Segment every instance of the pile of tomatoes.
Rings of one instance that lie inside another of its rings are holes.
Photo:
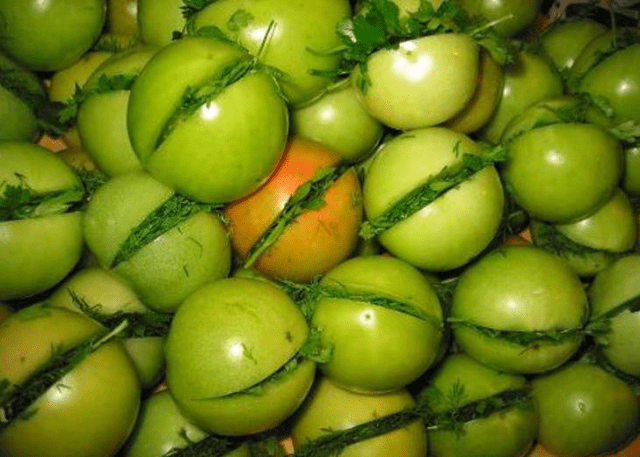
[[[586,4],[575,14],[549,19],[536,0],[306,0],[0,0],[0,456],[136,457],[189,456],[571,457],[640,456],[640,267],[638,203],[640,199],[640,17],[632,6]]]

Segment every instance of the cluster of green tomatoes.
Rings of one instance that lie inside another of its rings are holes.
[[[585,4],[578,14],[547,23],[537,0],[306,0],[0,0],[0,455],[8,457],[281,457],[293,452],[296,457],[552,457],[622,456],[640,432],[640,259],[638,227],[640,192],[640,32],[637,10]]]

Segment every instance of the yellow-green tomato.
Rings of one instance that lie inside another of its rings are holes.
[[[228,38],[241,43],[252,55],[258,55],[263,48],[260,58],[261,62],[276,68],[286,75],[278,81],[280,86],[289,103],[294,106],[308,101],[320,94],[331,81],[328,77],[314,74],[315,71],[333,71],[339,63],[339,55],[331,52],[341,45],[336,29],[338,24],[350,16],[350,3],[345,0],[307,0],[303,2],[294,0],[219,0],[210,4],[197,14],[195,21],[196,28],[213,25],[219,27]],[[267,37],[271,22],[273,26],[272,33]]]
[[[506,457],[523,456],[532,445],[537,433],[538,416],[532,400],[519,400],[511,404],[506,404],[501,408],[488,414],[482,412],[477,416],[470,419],[463,418],[462,408],[472,403],[497,397],[507,391],[525,390],[527,386],[526,379],[522,376],[495,371],[464,354],[459,353],[448,356],[429,379],[422,392],[427,393],[428,404],[436,413],[442,413],[458,411],[457,417],[462,421],[460,429],[448,429],[444,427],[435,427],[428,429],[428,441],[431,455],[442,457],[484,457],[490,455],[494,457]],[[456,398],[455,391],[462,394]]]
[[[623,158],[621,144],[615,137],[605,130],[593,124],[565,123],[545,126],[531,130],[515,138],[509,145],[509,157],[503,169],[503,176],[511,191],[516,202],[526,210],[532,217],[554,223],[565,223],[575,221],[591,215],[610,199],[621,175]]]
[[[225,277],[229,272],[231,260],[231,249],[225,227],[218,217],[212,213],[204,210],[193,211],[186,217],[179,217],[165,229],[154,232],[158,225],[159,219],[168,216],[161,209],[175,210],[175,205],[192,206],[196,204],[174,194],[170,188],[160,183],[144,172],[133,172],[115,176],[95,192],[87,208],[83,222],[83,230],[87,244],[102,266],[123,278],[130,284],[144,304],[159,312],[173,312],[190,293],[207,283]],[[127,256],[121,257],[121,249],[125,242],[130,242],[146,230],[151,230],[152,239],[134,242]]]
[[[424,373],[433,362],[438,352],[442,336],[443,316],[438,298],[430,284],[421,272],[407,263],[394,257],[380,256],[363,256],[350,259],[337,266],[325,275],[318,285],[327,292],[315,305],[311,324],[320,330],[323,342],[333,349],[329,362],[319,365],[323,372],[337,384],[349,390],[368,392],[381,392],[394,390],[406,386]]]
[[[536,55],[526,51],[522,51],[518,55],[516,62],[504,68],[504,83],[500,100],[496,109],[490,119],[483,127],[480,132],[482,138],[495,143],[499,142],[504,129],[512,118],[537,101],[563,94],[563,84],[558,74],[553,68],[552,64],[544,57]]]
[[[307,339],[309,330],[304,316],[289,296],[278,287],[262,280],[235,277],[219,280],[202,287],[188,297],[178,309],[172,322],[165,348],[167,364],[167,386],[185,417],[204,430],[211,433],[227,435],[247,435],[269,430],[280,424],[298,408],[312,384],[315,372],[315,363],[299,356],[298,352]]]
[[[88,267],[77,272],[66,280],[49,296],[48,301],[52,306],[62,307],[79,312],[87,312],[81,308],[78,300],[104,316],[108,316],[119,312],[140,314],[149,313],[150,309],[141,302],[133,290],[123,279],[100,267]],[[150,388],[158,382],[164,368],[163,337],[135,337],[120,340],[131,357],[141,381],[142,388]]]
[[[133,149],[143,165],[155,178],[190,198],[207,203],[224,203],[246,196],[262,184],[274,170],[284,151],[289,127],[288,109],[276,82],[264,68],[251,68],[253,58],[239,46],[220,39],[201,37],[186,37],[162,48],[143,68],[132,87],[128,105],[128,129]]]
[[[582,457],[606,454],[613,451],[629,441],[635,435],[640,415],[640,402],[629,386],[619,379],[599,367],[575,361],[551,373],[536,378],[532,381],[533,393],[539,412],[540,419],[538,442],[554,454]]]
[[[632,308],[624,306],[626,302],[637,299],[640,295],[640,255],[630,254],[617,260],[608,267],[597,274],[588,291],[592,309],[591,322],[604,322],[606,331],[598,337],[602,352],[613,366],[626,373],[636,377],[640,376],[640,357],[636,349],[640,341],[640,313]],[[614,314],[606,317],[609,312]]]
[[[392,254],[419,268],[432,271],[445,271],[464,265],[486,248],[495,235],[501,220],[504,202],[503,189],[497,172],[493,166],[487,166],[421,209],[380,234],[378,240]],[[430,127],[404,133],[384,143],[374,156],[367,170],[363,190],[365,211],[368,219],[373,220],[388,211],[396,202],[440,172],[443,168],[452,166],[462,159],[463,154],[479,154],[479,146],[466,135],[443,127]]]
[[[305,105],[293,110],[291,119],[292,132],[317,142],[338,152],[345,161],[358,162],[369,156],[380,139],[384,131],[383,125],[368,114],[358,99],[354,88],[349,84],[346,79],[337,85],[328,89],[322,96]]]
[[[137,14],[139,34],[143,42],[150,45],[164,46],[172,42],[174,32],[182,32],[185,25],[185,18],[183,17],[181,7],[184,6],[183,0],[138,0]]]
[[[181,413],[168,390],[164,390],[153,394],[142,403],[140,414],[136,427],[127,442],[123,453],[123,457],[161,457],[172,451],[184,450],[191,445],[202,441],[207,437],[207,433],[190,423]],[[244,444],[236,449],[224,455],[224,457],[250,457],[248,444]]]
[[[536,247],[513,245],[493,250],[463,272],[454,291],[450,313],[456,342],[465,353],[484,364],[500,371],[519,373],[539,373],[555,368],[567,361],[578,349],[583,339],[582,329],[588,315],[588,302],[584,288],[577,274],[567,263],[548,252]]]
[[[479,61],[479,46],[469,35],[455,33],[446,33],[422,37],[402,42],[395,48],[376,51],[367,58],[365,74],[360,66],[354,69],[351,76],[352,81],[366,110],[373,117],[390,127],[402,130],[407,130],[436,125],[448,120],[462,110],[474,94],[478,83]]]
[[[357,393],[345,390],[332,383],[328,378],[322,376],[316,384],[313,390],[292,422],[291,436],[296,450],[302,449],[306,446],[313,446],[313,441],[333,431],[342,431],[385,416],[415,407],[415,401],[405,388],[384,394],[372,395]],[[425,457],[427,450],[427,438],[424,424],[417,420],[409,425],[372,438],[349,445],[340,453],[340,457]]]
[[[139,408],[140,388],[135,370],[126,352],[118,341],[110,341],[91,353],[68,372],[56,380],[28,407],[31,415],[28,420],[15,419],[0,430],[0,454],[17,457],[37,456],[42,457],[111,457],[120,448],[133,428]],[[10,382],[10,389],[17,388],[38,370],[51,361],[52,350],[65,351],[104,334],[105,330],[98,324],[76,312],[43,304],[37,304],[20,310],[0,325],[0,378]]]
[[[29,297],[53,287],[66,276],[79,261],[83,251],[82,222],[82,212],[76,209],[67,211],[67,207],[50,203],[34,204],[37,209],[30,214],[22,215],[27,207],[12,195],[11,189],[18,189],[24,201],[37,202],[40,197],[52,193],[69,194],[70,205],[81,200],[84,192],[81,181],[73,169],[54,153],[41,146],[25,142],[4,141],[0,143],[0,195],[7,202],[0,221],[0,299],[15,299]],[[14,203],[17,209],[11,210]]]

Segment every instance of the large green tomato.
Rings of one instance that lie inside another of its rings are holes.
[[[340,292],[335,299],[330,295],[319,300],[315,306],[311,324],[321,331],[323,343],[333,348],[331,359],[320,366],[323,372],[337,384],[350,390],[368,392],[391,391],[408,385],[428,369],[438,353],[442,337],[442,312],[437,295],[422,273],[407,263],[393,257],[375,256],[364,256],[347,260],[327,273],[320,282],[320,287]],[[372,297],[394,303],[384,306],[366,297]],[[403,309],[398,305],[404,305],[410,309]]]
[[[186,418],[209,433],[228,435],[244,435],[262,432],[276,427],[297,409],[310,389],[315,373],[315,363],[297,354],[309,335],[307,323],[300,310],[287,294],[273,284],[262,280],[242,278],[226,278],[204,286],[189,296],[178,309],[172,322],[165,346],[167,365],[167,385],[173,397]]]
[[[231,250],[225,227],[217,216],[203,209],[193,212],[190,216],[180,219],[165,232],[153,232],[153,227],[157,227],[159,219],[150,225],[147,218],[159,208],[176,202],[176,194],[169,188],[160,183],[143,171],[116,175],[94,193],[87,208],[83,223],[86,243],[101,265],[122,277],[130,284],[144,304],[159,312],[173,312],[188,295],[206,283],[225,277],[230,272]],[[137,243],[130,256],[117,264],[113,263],[121,248],[133,233],[139,236],[140,225],[145,222],[156,236],[141,243]],[[157,217],[164,217],[155,213]]]
[[[139,315],[149,313],[150,309],[141,302],[131,287],[120,278],[104,269],[97,267],[88,267],[77,272],[64,281],[48,298],[48,303],[54,306],[67,308],[79,312],[87,312],[79,306],[77,298],[90,307],[97,307],[97,311],[106,316],[118,313],[133,313]],[[163,337],[138,337],[122,339],[122,343],[133,361],[143,388],[151,388],[159,381],[164,369]]]
[[[505,128],[512,118],[537,101],[563,94],[563,84],[558,74],[553,68],[552,64],[545,58],[526,51],[521,51],[516,63],[504,69],[504,82],[501,99],[496,109],[488,123],[484,125],[480,132],[482,138],[495,143],[499,142]]]
[[[531,130],[515,138],[509,144],[509,158],[504,166],[503,176],[517,203],[535,218],[554,223],[565,223],[579,220],[593,213],[610,199],[621,175],[623,159],[620,142],[611,134],[598,126],[591,124],[566,123],[549,125]]]
[[[539,248],[527,246],[508,246],[494,250],[463,272],[455,289],[450,313],[455,339],[460,348],[471,357],[499,371],[522,373],[537,373],[550,370],[567,361],[578,349],[583,339],[582,328],[586,321],[588,313],[587,296],[577,274],[562,260]]]
[[[598,322],[605,318],[606,331],[598,340],[601,344],[601,349],[611,364],[620,370],[633,376],[640,377],[640,358],[637,350],[640,332],[640,313],[628,307],[619,309],[613,317],[606,318],[606,314],[611,312],[630,300],[637,299],[640,295],[640,255],[633,254],[618,259],[607,268],[597,274],[589,289],[589,295],[592,306],[592,312],[591,321]]]
[[[16,457],[108,457],[113,456],[122,445],[133,428],[138,413],[140,398],[140,386],[132,363],[119,341],[110,341],[94,351],[62,377],[57,380],[29,406],[33,414],[26,420],[16,419],[0,430],[0,455]],[[53,349],[65,351],[105,333],[105,329],[88,318],[72,311],[37,303],[14,314],[0,325],[0,380],[8,380],[13,390],[51,360]]]
[[[379,235],[379,242],[392,254],[422,269],[437,271],[450,270],[464,265],[486,248],[495,235],[502,218],[504,199],[503,191],[498,174],[493,166],[487,166],[454,188],[440,196],[431,203]],[[479,146],[464,134],[442,127],[431,127],[404,133],[384,143],[374,156],[367,170],[363,190],[365,211],[368,219],[372,220],[384,213],[404,196],[446,167],[454,165],[462,154],[479,154]]]
[[[626,442],[636,433],[640,411],[640,404],[638,398],[624,382],[598,367],[579,362],[567,365],[556,371],[533,379],[533,395],[539,410],[540,422],[538,440],[546,449],[559,455],[568,455],[578,457],[600,455],[614,450]]]
[[[368,114],[358,99],[354,88],[349,84],[347,79],[330,88],[320,97],[305,105],[292,110],[292,133],[310,139],[338,152],[345,161],[356,162],[361,161],[371,154],[384,132],[384,126]]]
[[[57,71],[71,65],[90,49],[101,33],[106,17],[106,0],[52,0],[43,2],[38,0],[1,0],[0,5],[0,48],[26,68],[39,71]]]
[[[512,404],[500,410],[464,421],[460,424],[461,428],[452,430],[445,427],[432,427],[428,429],[428,439],[431,455],[442,457],[507,457],[522,456],[531,446],[536,436],[538,423],[538,416],[533,404],[530,400]],[[426,394],[428,406],[438,413],[450,412],[454,416],[468,405],[497,396],[507,391],[526,389],[526,379],[522,376],[498,372],[478,362],[464,354],[452,354],[444,361],[430,378],[420,394]],[[455,391],[463,393],[461,397],[455,397]]]
[[[315,75],[311,71],[332,71],[337,67],[340,55],[330,52],[341,46],[336,30],[338,23],[350,17],[350,3],[345,0],[308,0],[304,1],[292,0],[220,0],[213,2],[197,14],[195,22],[196,28],[212,25],[222,30],[229,38],[239,42],[253,55],[258,55],[262,63],[272,66],[283,72],[285,76],[278,81],[285,96],[290,104],[297,105],[308,101],[321,93],[330,82],[328,77]],[[271,22],[273,26],[273,32],[267,36]]]
[[[415,407],[415,401],[405,388],[379,395],[370,395],[352,392],[338,387],[327,378],[322,376],[316,384],[313,390],[293,420],[291,434],[295,450],[301,449],[310,441],[321,438],[332,431],[341,431],[404,410]],[[349,445],[340,453],[340,457],[425,457],[427,450],[427,437],[424,425],[419,419],[409,425],[376,437]]]
[[[353,71],[351,77],[365,108],[370,115],[386,125],[396,129],[407,130],[436,125],[449,120],[464,108],[475,92],[478,82],[480,54],[478,45],[468,34],[446,33],[427,36],[402,42],[396,48],[379,50],[370,55],[367,61],[365,75],[359,65]]]
[[[209,203],[224,203],[246,196],[263,183],[274,170],[283,153],[287,138],[289,122],[288,109],[276,83],[266,70],[259,67],[245,73],[241,70],[251,64],[252,57],[238,46],[218,39],[199,37],[186,37],[161,49],[144,67],[132,86],[128,107],[128,127],[132,146],[143,166],[159,181],[196,200]],[[238,70],[241,76],[231,76]]]
[[[82,212],[77,210],[69,211],[64,207],[38,205],[39,211],[26,218],[9,214],[8,219],[1,218],[0,225],[0,299],[6,300],[29,297],[53,287],[67,275],[79,261],[83,251]],[[11,198],[10,188],[19,189],[30,194],[31,201],[52,192],[72,193],[69,198],[70,203],[81,201],[84,191],[81,181],[73,169],[54,153],[41,146],[24,142],[0,141],[0,194],[9,204],[4,209],[10,209],[12,204],[17,202]]]

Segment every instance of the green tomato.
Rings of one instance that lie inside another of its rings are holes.
[[[112,315],[118,313],[149,313],[150,311],[138,298],[132,288],[119,277],[100,267],[88,267],[77,272],[63,282],[48,298],[48,303],[54,306],[66,308],[83,313],[76,299],[84,301],[89,307],[99,307],[97,311],[105,315]],[[164,337],[149,337],[147,338],[128,338],[121,341],[135,365],[142,387],[151,388],[159,381],[164,369],[164,358],[163,349]]]
[[[384,131],[383,125],[368,114],[358,99],[354,89],[346,79],[338,84],[328,89],[326,93],[308,104],[292,110],[291,125],[293,133],[317,142],[339,153],[344,160],[352,162],[357,162],[366,158],[371,154],[381,138]]]
[[[246,278],[226,278],[204,286],[189,296],[176,312],[166,341],[167,385],[180,409],[187,418],[201,428],[211,433],[227,435],[243,435],[257,433],[271,429],[280,424],[298,408],[312,384],[315,372],[315,363],[307,359],[298,360],[297,353],[308,337],[308,326],[300,310],[284,291],[266,281]]]
[[[140,414],[137,425],[127,442],[123,453],[123,457],[161,457],[172,451],[186,448],[191,444],[198,443],[207,437],[207,433],[203,431],[188,421],[181,413],[167,389],[153,394],[142,403]],[[224,457],[250,457],[248,444],[243,444],[239,448],[224,455]]]
[[[127,128],[127,112],[130,95],[130,90],[126,88],[105,91],[101,85],[101,78],[135,77],[158,49],[154,47],[144,46],[115,54],[100,65],[85,82],[83,89],[90,94],[82,103],[78,111],[77,127],[82,147],[90,157],[103,172],[109,176],[122,173],[141,170],[142,166],[131,145]],[[97,90],[101,92],[96,94],[90,93]]]
[[[138,413],[140,398],[140,389],[134,367],[119,342],[111,341],[102,346],[57,380],[31,404],[33,415],[27,420],[14,420],[0,432],[0,454],[9,456],[76,457],[108,457],[114,455],[122,445],[133,428]],[[104,328],[86,317],[71,311],[38,303],[14,314],[0,325],[0,370],[3,380],[8,380],[13,387],[22,383],[50,360],[52,348],[67,350],[104,333]]]
[[[545,32],[541,34],[539,38],[544,54],[549,57],[555,66],[555,68],[561,72],[566,73],[571,69],[575,61],[588,43],[607,30],[605,26],[600,23],[588,18],[579,18],[573,20],[563,21],[558,21],[557,25],[553,25]]]
[[[450,270],[464,265],[486,248],[495,235],[502,218],[504,199],[503,191],[498,174],[493,166],[488,166],[414,214],[379,235],[379,242],[392,254],[419,268],[432,271]],[[454,164],[462,153],[477,154],[480,147],[464,134],[441,127],[431,127],[404,133],[384,143],[376,153],[368,167],[363,188],[364,204],[367,219],[372,220],[381,215],[405,195],[447,166]]]
[[[58,71],[71,65],[90,49],[101,33],[106,17],[106,0],[55,0],[43,2],[35,0],[3,0],[0,4],[0,16],[4,19],[0,23],[0,47],[11,57],[28,69],[40,71]]]
[[[277,68],[286,75],[278,81],[280,86],[289,103],[294,106],[307,102],[320,94],[331,81],[328,77],[315,75],[311,72],[335,70],[339,62],[339,55],[331,52],[341,45],[336,29],[339,23],[350,16],[350,6],[347,0],[307,0],[303,2],[292,0],[219,0],[210,4],[197,14],[195,22],[196,29],[212,25],[218,27],[228,38],[241,43],[253,55],[260,55],[261,63]],[[266,37],[271,22],[274,25],[273,33]]]
[[[301,449],[310,441],[318,439],[332,431],[341,431],[407,409],[415,407],[415,401],[405,388],[387,393],[375,395],[360,394],[339,388],[327,378],[321,377],[313,390],[293,420],[291,434],[295,449]],[[374,438],[348,445],[340,454],[340,457],[425,457],[427,450],[427,438],[424,424],[418,420],[409,425]]]
[[[464,9],[474,16],[480,16],[488,22],[497,22],[493,25],[493,29],[500,34],[509,37],[513,36],[523,31],[528,27],[533,24],[540,9],[540,0],[519,0],[515,1],[505,0],[462,0],[461,3]]]
[[[144,167],[159,181],[196,200],[209,203],[229,202],[247,195],[263,183],[274,170],[284,151],[289,127],[288,109],[273,78],[263,69],[253,69],[225,88],[224,83],[230,72],[229,67],[239,68],[250,64],[251,56],[237,46],[221,40],[202,37],[186,37],[163,48],[148,62],[137,78],[131,90],[128,107],[128,128],[132,146]],[[215,94],[210,100],[206,94]]]
[[[554,372],[536,378],[532,381],[534,398],[538,407],[540,418],[538,440],[547,450],[560,455],[569,455],[578,457],[598,455],[613,451],[634,435],[640,416],[640,406],[638,398],[624,382],[598,367],[579,362],[569,364]]]
[[[133,37],[139,36],[138,19],[138,0],[108,0],[107,17],[107,24],[108,30],[112,33],[127,35]]]
[[[563,85],[560,78],[546,58],[531,53],[523,50],[518,55],[516,63],[504,69],[504,83],[500,101],[490,120],[484,126],[479,133],[482,138],[495,143],[499,142],[505,128],[512,118],[537,101],[561,95],[563,91]]]
[[[592,306],[592,322],[599,322],[607,312],[611,312],[629,300],[636,299],[640,294],[639,280],[640,276],[640,256],[636,254],[631,254],[617,260],[608,267],[597,274],[589,289],[589,295]],[[640,376],[640,358],[636,349],[639,343],[640,321],[640,312],[627,309],[606,320],[606,332],[597,339],[601,345],[601,350],[612,365],[624,372],[636,377]]]
[[[515,138],[509,145],[509,158],[504,165],[503,176],[517,203],[535,218],[554,223],[563,223],[575,221],[592,214],[611,198],[622,171],[622,151],[620,143],[616,138],[605,130],[593,124],[566,123],[549,125],[531,130]]]
[[[461,429],[451,430],[435,427],[428,429],[428,438],[430,454],[440,457],[484,457],[490,455],[494,457],[504,457],[523,456],[531,446],[537,434],[538,416],[532,401],[517,403],[489,415],[483,415],[461,424]],[[445,359],[428,381],[422,392],[429,398],[428,404],[434,411],[439,413],[456,409],[461,409],[473,402],[484,400],[510,390],[525,389],[527,380],[521,376],[498,372],[463,354],[454,354]],[[455,397],[455,391],[463,393],[459,397]]]
[[[566,362],[578,349],[583,339],[582,330],[588,315],[587,296],[577,274],[562,260],[539,248],[528,246],[508,246],[492,251],[462,273],[453,294],[453,300],[450,312],[454,336],[459,347],[471,357],[499,371],[522,373],[538,373],[550,370]],[[528,340],[522,340],[527,333],[535,335],[547,333],[549,337],[535,337]]]
[[[40,216],[36,215],[24,218],[11,217],[0,222],[0,266],[0,299],[15,299],[29,297],[51,288],[64,278],[79,261],[83,251],[82,220],[82,212],[78,211],[67,212],[62,208]],[[41,146],[29,143],[7,141],[0,143],[0,194],[10,202],[7,191],[11,185],[22,188],[29,187],[34,194],[43,194],[49,192],[77,191],[82,194],[82,183],[72,168],[55,154]],[[48,207],[40,205],[41,211],[46,211]]]
[[[112,268],[113,262],[121,247],[135,229],[155,210],[176,194],[144,172],[134,172],[119,175],[112,178],[95,192],[87,208],[83,223],[83,228],[87,245],[103,267],[109,269],[129,283],[144,304],[159,312],[173,312],[187,296],[204,284],[228,276],[231,260],[231,249],[225,227],[219,218],[212,213],[202,210],[193,214],[146,244],[137,246],[134,255]]]
[[[181,8],[184,4],[183,0],[138,0],[137,18],[138,22],[139,35],[143,42],[150,45],[160,46],[164,46],[172,42],[174,32],[182,32],[185,26],[185,20],[182,14]]]
[[[622,181],[622,187],[629,195],[636,195],[640,194],[640,147],[628,147],[624,149],[625,159],[625,166]]]
[[[469,35],[454,33],[446,33],[427,36],[402,42],[395,48],[376,51],[368,57],[365,75],[359,66],[352,71],[351,79],[367,112],[373,117],[389,127],[402,130],[407,130],[436,125],[449,120],[463,109],[475,92],[478,82],[480,54],[478,45]]]
[[[422,273],[407,263],[393,257],[365,256],[345,261],[327,273],[320,282],[320,287],[339,291],[347,296],[343,298],[323,297],[316,303],[311,323],[321,331],[323,344],[332,347],[331,360],[319,366],[325,375],[337,384],[349,390],[368,392],[390,391],[406,386],[425,372],[434,361],[441,343],[443,322],[442,311],[437,295]],[[361,294],[394,300],[409,305],[416,315],[357,299]]]

